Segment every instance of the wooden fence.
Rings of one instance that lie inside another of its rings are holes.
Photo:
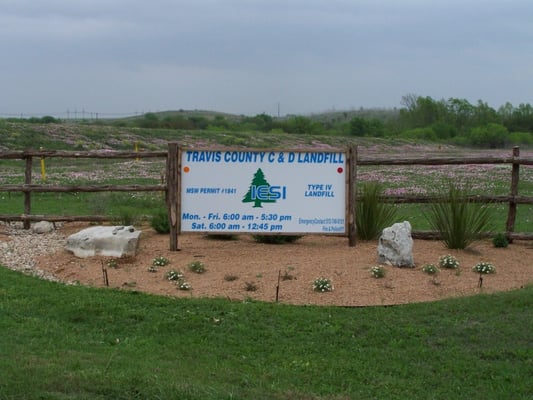
[[[143,185],[63,185],[33,184],[33,162],[34,158],[42,159],[46,158],[105,159],[129,159],[152,158],[167,158],[167,152],[135,152],[103,151],[85,152],[53,151],[20,151],[0,152],[0,159],[18,159],[25,160],[25,175],[24,184],[15,185],[11,184],[0,185],[0,192],[24,192],[24,213],[20,215],[10,215],[0,214],[0,221],[23,221],[25,229],[29,229],[31,221],[48,221],[52,222],[67,221],[90,221],[101,222],[110,220],[110,216],[95,215],[56,216],[52,215],[34,215],[31,211],[31,194],[39,192],[108,192],[167,191],[167,184]]]
[[[55,215],[34,215],[31,211],[31,194],[35,192],[111,192],[161,191],[165,192],[168,205],[169,217],[173,222],[170,226],[176,226],[177,217],[175,206],[178,189],[177,173],[179,166],[179,153],[177,143],[169,143],[169,151],[146,152],[95,151],[91,152],[47,151],[8,151],[0,152],[0,159],[16,159],[25,160],[25,177],[24,184],[15,185],[11,184],[0,185],[0,192],[24,192],[24,213],[20,215],[12,215],[0,214],[0,221],[23,221],[25,229],[29,229],[31,221],[37,221],[44,220],[53,222],[62,221],[95,221],[100,222],[109,220],[109,216],[94,215],[59,216]],[[32,179],[33,162],[35,158],[69,158],[112,159],[166,158],[166,179],[165,183],[151,185],[61,185],[33,184]],[[533,158],[521,158],[519,147],[515,147],[509,157],[473,157],[391,158],[371,158],[356,156],[356,162],[357,166],[441,165],[512,164],[509,195],[498,196],[489,194],[470,196],[471,201],[486,203],[508,203],[508,213],[505,231],[509,239],[533,239],[533,232],[515,232],[516,213],[518,204],[533,204],[533,197],[518,195],[520,165],[533,165]],[[391,195],[383,197],[385,201],[396,203],[421,203],[436,202],[438,198],[426,195]],[[413,232],[413,237],[420,238],[435,238],[435,232]],[[177,232],[171,232],[171,236],[177,234]]]

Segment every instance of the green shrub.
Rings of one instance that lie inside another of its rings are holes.
[[[165,275],[167,280],[172,281],[178,281],[183,280],[184,275],[183,274],[181,271],[173,269],[171,269]]]
[[[204,273],[206,270],[206,268],[204,264],[200,261],[194,261],[188,264],[188,269],[192,272],[200,274]]]
[[[151,217],[150,222],[151,227],[158,233],[162,234],[166,234],[170,232],[170,225],[168,217],[167,211],[163,209],[160,209]]]
[[[378,279],[380,278],[384,278],[386,274],[386,270],[384,266],[379,265],[371,268],[370,272],[373,277]]]
[[[319,292],[329,292],[334,290],[334,288],[332,282],[329,278],[321,277],[317,278],[313,281],[313,290]]]
[[[424,214],[428,222],[433,229],[439,232],[446,247],[450,249],[465,249],[472,243],[481,238],[481,234],[489,230],[491,223],[491,213],[489,208],[474,202],[467,197],[471,186],[467,184],[461,186],[460,183],[449,181],[447,191],[440,195],[440,201],[429,205],[429,209]]]
[[[168,265],[170,262],[170,260],[163,256],[158,256],[153,259],[152,264],[154,266],[159,267]]]
[[[439,268],[434,264],[425,264],[422,268],[423,272],[428,273],[426,274],[432,275],[436,274],[439,272]]]
[[[467,137],[470,144],[477,147],[492,148],[503,148],[508,142],[509,133],[506,127],[500,124],[490,123],[484,126],[479,126],[472,128]]]
[[[397,210],[394,206],[382,202],[381,198],[383,191],[382,185],[376,182],[365,182],[358,185],[359,192],[358,199],[356,203],[356,220],[357,236],[363,240],[370,240],[377,239],[385,228],[393,223],[396,218]]]
[[[492,240],[493,246],[497,248],[507,248],[509,243],[507,238],[504,233],[499,233],[495,235]]]
[[[248,291],[257,291],[258,289],[258,287],[256,283],[254,282],[246,282],[245,285],[245,290]]]
[[[481,274],[492,274],[496,272],[496,269],[494,265],[490,263],[486,262],[479,262],[472,268],[473,272],[475,272]]]
[[[120,225],[126,226],[135,225],[141,218],[136,209],[131,207],[125,206],[124,207],[120,207],[111,215],[111,219],[115,224]]]
[[[270,244],[281,244],[292,243],[304,236],[302,235],[253,235],[253,238],[256,242]]]

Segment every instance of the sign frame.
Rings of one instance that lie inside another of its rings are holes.
[[[355,246],[355,173],[356,147],[319,149],[297,149],[281,150],[277,149],[207,148],[182,147],[175,143],[169,143],[169,158],[167,164],[167,199],[171,229],[171,249],[178,250],[178,234],[195,232],[217,234],[305,235],[314,234],[348,236],[350,246]],[[218,173],[213,174],[213,167]]]

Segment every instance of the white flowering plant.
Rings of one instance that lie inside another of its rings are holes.
[[[459,268],[460,264],[459,262],[454,256],[450,255],[443,255],[445,256],[441,256],[439,260],[439,264],[441,268],[451,269],[455,269]]]
[[[173,269],[172,269],[166,273],[166,279],[170,281],[178,281],[183,279],[183,273],[180,271]]]
[[[200,274],[205,272],[206,270],[206,268],[204,264],[200,261],[194,261],[188,264],[188,269],[193,272]]]
[[[372,277],[376,278],[378,278],[376,279],[385,277],[386,273],[386,270],[384,266],[378,265],[373,267],[370,270]]]
[[[148,268],[148,272],[150,272],[154,273],[158,271],[158,267],[154,265],[150,265]]]
[[[191,290],[192,288],[191,284],[181,279],[177,281],[177,288],[180,290],[185,290],[183,291]]]
[[[329,292],[334,290],[334,288],[331,280],[327,278],[323,277],[318,277],[320,278],[316,278],[313,282],[313,290],[319,292]]]
[[[492,274],[496,272],[496,269],[494,265],[488,262],[478,262],[472,269],[473,271],[478,273],[481,274]]]
[[[159,267],[168,265],[170,262],[166,257],[162,256],[158,256],[153,259],[152,264],[154,266]]]
[[[424,264],[422,268],[423,272],[428,273],[426,274],[432,275],[436,274],[439,272],[439,268],[434,264]]]

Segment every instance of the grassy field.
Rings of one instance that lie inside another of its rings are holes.
[[[328,307],[301,307],[253,302],[232,302],[223,299],[183,300],[152,296],[136,292],[63,285],[44,281],[0,268],[0,352],[0,399],[378,399],[532,399],[533,341],[532,287],[511,292],[430,303],[388,307],[352,308]]]
[[[471,183],[474,194],[478,193],[498,195],[507,195],[510,190],[511,165],[469,165],[467,166],[360,166],[357,172],[359,182],[372,181],[380,182],[385,189],[385,194],[435,194],[447,180],[466,181]],[[162,182],[165,168],[164,160],[136,160],[101,161],[95,166],[92,160],[50,159],[46,161],[46,183],[61,185],[114,184],[157,184]],[[163,193],[135,193],[36,193],[32,195],[32,213],[37,214],[68,215],[118,215],[125,213],[133,213],[139,216],[150,216],[163,205]],[[400,219],[410,221],[414,230],[425,230],[430,228],[423,215],[425,206],[420,204],[397,204]],[[24,180],[24,168],[23,161],[0,161],[3,174],[0,178],[0,184],[22,184]],[[23,213],[23,194],[0,192],[2,207],[1,213],[18,215]],[[519,205],[515,228],[516,232],[533,232],[533,207],[529,205]],[[507,217],[508,205],[504,203],[489,205],[493,211],[493,231],[504,231]],[[533,168],[523,165],[520,176],[519,194],[526,196],[533,196]],[[34,163],[34,183],[42,183],[39,163]],[[393,151],[394,146],[381,147],[382,152]],[[411,156],[421,156],[416,151],[412,150]]]

